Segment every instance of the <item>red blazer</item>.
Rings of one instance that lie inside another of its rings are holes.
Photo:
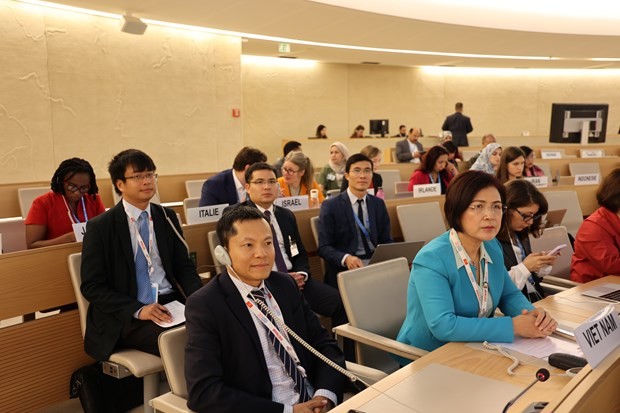
[[[408,187],[408,191],[413,191],[413,186],[416,185],[428,184],[432,183],[429,174],[419,169],[414,171],[410,179]],[[443,171],[439,174],[441,181],[441,193],[445,194],[446,190],[451,179],[451,177],[447,171]]]
[[[575,251],[572,258],[570,278],[574,281],[583,283],[588,282],[607,275],[620,273],[620,216],[601,206],[582,223],[577,233],[575,241]]]

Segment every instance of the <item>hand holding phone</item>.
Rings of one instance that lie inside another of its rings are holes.
[[[561,244],[557,246],[552,250],[547,253],[548,256],[555,256],[559,254],[561,250],[565,248],[568,245],[564,244]]]

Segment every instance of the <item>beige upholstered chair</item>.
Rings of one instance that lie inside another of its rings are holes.
[[[23,218],[27,217],[29,210],[35,198],[44,194],[50,191],[50,187],[48,186],[46,187],[18,188],[18,199],[21,213]]]
[[[570,175],[573,176],[583,174],[601,174],[600,167],[599,163],[594,162],[589,163],[569,163],[569,167]]]
[[[356,342],[357,363],[389,373],[398,369],[399,365],[389,353],[413,360],[425,355],[427,351],[395,341],[396,337],[406,316],[408,283],[410,271],[406,258],[399,258],[339,273],[338,284],[348,318],[350,323],[333,328],[338,336],[350,338]]]
[[[395,194],[404,193],[408,193],[410,196],[412,192],[413,191],[409,191],[408,188],[409,182],[407,181],[398,181],[394,183],[394,186]]]
[[[533,252],[544,251],[549,251],[562,244],[568,245],[561,252],[552,268],[551,273],[543,278],[542,285],[545,288],[556,292],[570,288],[580,284],[570,280],[570,270],[573,253],[574,252],[569,239],[566,227],[562,226],[559,226],[545,229],[541,237],[538,238],[530,237],[530,243]]]
[[[207,236],[210,253],[213,259],[214,265],[216,265],[215,270],[215,274],[222,273],[224,269],[224,265],[221,264],[217,259],[214,252],[216,247],[221,244],[220,240],[215,230],[209,231]]]
[[[123,374],[129,372],[135,376],[144,378],[144,409],[145,413],[153,412],[148,402],[159,394],[160,372],[163,371],[163,364],[159,357],[141,351],[130,349],[124,349],[112,354],[108,362],[116,365],[118,370]],[[89,303],[83,296],[80,289],[81,283],[81,253],[77,253],[69,255],[68,260],[69,270],[78,306],[82,335],[84,336],[86,329],[86,319]]]
[[[551,181],[553,177],[551,173],[550,164],[548,163],[535,163],[535,165],[539,167],[543,172],[546,177],[548,177],[549,186],[551,186]]]
[[[2,249],[0,253],[6,253],[26,250],[27,248],[25,233],[25,218],[7,218],[0,220],[0,234],[2,235],[1,244]]]
[[[194,224],[194,222],[190,222],[188,218],[188,214],[187,210],[191,208],[197,208],[199,205],[200,198],[198,197],[193,197],[191,198],[185,198],[183,201],[183,208],[185,219],[186,224]]]
[[[382,188],[384,193],[384,197],[386,200],[395,198],[395,194],[394,190],[396,182],[401,181],[400,172],[399,170],[391,170],[387,169],[385,170],[380,170],[376,171],[381,175],[383,181]]]
[[[577,195],[575,191],[544,191],[543,193],[548,202],[549,210],[568,209],[561,224],[566,227],[567,231],[574,236],[575,236],[583,220],[583,215]]]
[[[189,180],[185,181],[186,190],[188,199],[189,198],[200,198],[201,196],[202,187],[205,181],[204,179],[202,180]]]
[[[427,203],[423,203],[404,205],[397,205],[396,210],[404,241],[424,241],[428,242],[445,232],[446,228],[441,210],[438,202],[431,202]]]

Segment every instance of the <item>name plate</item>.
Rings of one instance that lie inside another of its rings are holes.
[[[542,159],[560,159],[563,157],[562,156],[561,152],[557,151],[541,151],[541,155]]]
[[[75,237],[77,242],[82,242],[83,240],[84,235],[86,232],[86,224],[85,222],[83,223],[76,223],[72,224],[73,229]]]
[[[596,150],[586,150],[582,149],[581,151],[580,149],[580,154],[581,158],[601,158],[604,156],[603,152],[604,151],[600,149]]]
[[[540,188],[544,188],[548,187],[548,177],[544,176],[540,176],[542,177],[523,177],[523,179],[528,181],[532,183],[535,187]]]
[[[600,174],[579,174],[574,176],[574,185],[595,185],[599,184],[600,176]]]
[[[224,209],[230,204],[223,204],[192,208],[188,208],[186,217],[187,223],[191,225],[205,223],[213,222],[217,222],[220,218]]]
[[[575,329],[575,337],[589,364],[594,368],[609,354],[613,351],[620,345],[620,330],[618,327],[620,323],[620,319],[613,305],[608,305]]]
[[[302,195],[300,196],[285,197],[275,198],[274,204],[279,206],[293,211],[300,210],[304,210],[309,209],[309,200],[307,195]]]
[[[372,195],[374,196],[375,194],[375,189],[373,188],[368,188],[367,190],[367,194]]]
[[[438,182],[437,184],[431,184],[413,185],[413,197],[416,198],[435,196],[441,196],[441,186]]]

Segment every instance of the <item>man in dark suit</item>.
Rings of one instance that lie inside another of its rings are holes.
[[[322,204],[319,221],[319,240],[318,253],[325,260],[326,266],[325,282],[337,288],[337,281],[336,277],[339,272],[362,267],[366,265],[377,245],[393,242],[390,233],[390,221],[384,201],[366,193],[372,179],[372,161],[363,154],[355,154],[348,158],[345,168],[345,178],[350,183],[347,191],[327,200]]]
[[[227,270],[217,276],[202,289],[188,299],[186,310],[188,340],[185,355],[185,374],[188,390],[188,408],[200,412],[301,412],[324,411],[332,407],[341,400],[345,378],[290,337],[275,319],[266,315],[259,302],[264,304],[303,339],[325,356],[340,366],[344,366],[344,357],[335,342],[321,326],[290,276],[273,270],[275,255],[271,228],[257,208],[242,206],[227,210],[217,224],[217,232],[223,246],[220,253],[221,261],[227,261]]]
[[[109,170],[115,189],[123,198],[118,204],[106,212],[88,221],[86,234],[83,241],[81,273],[82,279],[81,292],[90,303],[88,310],[84,342],[85,352],[97,360],[107,360],[112,353],[119,348],[131,348],[159,355],[157,337],[165,329],[154,323],[171,321],[171,317],[164,304],[177,300],[184,302],[186,297],[199,289],[202,285],[181,234],[181,228],[174,212],[149,203],[156,191],[156,180],[155,165],[148,155],[138,150],[130,149],[117,154],[109,164]]]
[[[266,162],[267,158],[265,154],[259,150],[249,147],[244,147],[239,151],[234,160],[232,169],[227,169],[207,179],[203,185],[199,202],[199,206],[206,206],[226,204],[232,205],[244,201],[246,196],[245,191],[245,170],[251,165],[257,162]]]
[[[455,104],[455,113],[451,115],[447,116],[442,126],[442,130],[451,132],[453,141],[458,147],[465,146],[469,146],[468,141],[467,134],[472,132],[473,129],[470,118],[462,114],[463,109],[463,105],[460,101]]]
[[[279,253],[282,258],[281,264],[282,268],[278,268],[278,259],[276,259],[273,270],[287,273],[292,277],[310,305],[313,311],[324,316],[331,317],[333,326],[344,324],[348,322],[339,292],[333,287],[311,278],[307,254],[300,235],[294,213],[287,209],[272,204],[278,195],[275,168],[267,163],[260,162],[254,164],[247,169],[245,177],[248,200],[235,206],[227,207],[225,211],[238,206],[250,206],[256,208],[265,215],[267,211],[270,217],[269,221],[272,225],[277,238],[276,255]]]

